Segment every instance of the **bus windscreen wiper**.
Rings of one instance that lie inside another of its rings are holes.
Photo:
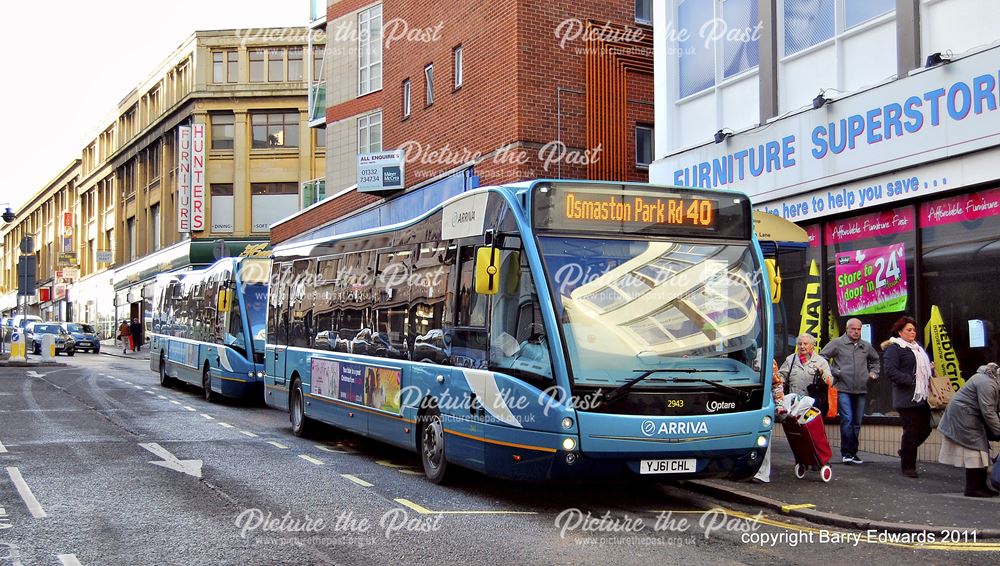
[[[634,385],[656,373],[663,372],[708,373],[734,373],[738,370],[686,368],[665,368],[650,370],[632,370],[641,373],[636,377],[606,394],[602,395],[600,399],[600,405],[610,405],[623,397]],[[750,395],[738,389],[724,385],[717,381],[700,378],[669,378],[664,381],[677,383],[700,382],[705,383],[747,400]]]

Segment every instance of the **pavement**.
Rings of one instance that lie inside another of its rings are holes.
[[[837,447],[830,463],[833,473],[833,479],[828,483],[821,481],[818,471],[808,471],[802,480],[794,476],[794,456],[784,438],[777,438],[772,446],[770,482],[715,480],[696,480],[684,482],[685,487],[721,500],[763,507],[815,523],[843,528],[904,533],[937,532],[944,530],[975,532],[978,538],[1000,539],[1000,498],[971,498],[963,496],[965,476],[964,470],[936,463],[918,462],[919,479],[901,476],[899,458],[867,453],[857,454],[865,462],[860,465],[843,465]]]
[[[137,352],[129,351],[123,354],[121,350],[121,341],[103,340],[101,344],[101,349],[100,353],[111,356],[123,358],[148,360],[150,359],[149,344],[144,344],[142,348]]]

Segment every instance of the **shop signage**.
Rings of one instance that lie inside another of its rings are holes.
[[[997,61],[997,47],[869,90],[838,99],[818,109],[810,109],[750,131],[737,133],[722,143],[711,143],[658,160],[651,167],[651,182],[694,187],[744,189],[762,203],[934,161],[1000,145],[1000,85]],[[920,191],[927,180],[908,177],[878,179],[884,195]],[[842,200],[843,211],[867,206],[871,200],[853,191],[832,197]],[[806,201],[796,211],[800,216],[823,215],[827,200]]]
[[[71,227],[73,224],[73,216],[72,212],[64,212],[63,217],[64,221],[63,224],[64,227]]]
[[[191,150],[191,126],[178,126],[177,155],[178,170],[177,175],[177,228],[179,232],[186,233],[191,232]]]
[[[1000,214],[1000,188],[987,191],[979,192],[922,203],[920,207],[921,226],[925,228],[960,222],[970,222]]]
[[[62,238],[62,250],[64,253],[73,252],[73,239],[70,235]]]
[[[404,179],[405,160],[403,149],[385,152],[358,154],[357,171],[358,169],[357,191],[373,193],[388,191],[396,191],[405,188]]]
[[[194,123],[191,127],[191,159],[190,170],[191,174],[190,187],[191,198],[190,202],[191,206],[190,218],[192,231],[204,231],[205,225],[205,124]]]
[[[62,267],[72,266],[77,265],[77,254],[74,252],[64,252],[57,255],[57,266]]]
[[[113,263],[113,251],[107,250],[98,250],[95,255],[97,263]]]
[[[863,239],[890,236],[902,232],[913,230],[915,226],[913,211],[908,206],[898,209],[869,214],[826,224],[826,245],[834,245]]]
[[[897,312],[905,309],[907,298],[907,286],[904,243],[899,243],[888,246],[869,248],[835,254],[837,299],[838,307],[841,316]]]

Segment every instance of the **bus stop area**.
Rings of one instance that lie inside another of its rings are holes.
[[[965,470],[937,463],[918,462],[919,479],[901,475],[899,458],[859,452],[864,463],[860,465],[842,465],[838,456],[830,460],[834,478],[828,483],[821,481],[818,472],[808,471],[803,479],[796,479],[793,469],[796,460],[785,438],[777,437],[772,445],[770,482],[715,480],[694,480],[684,482],[684,487],[720,500],[759,507],[817,524],[847,529],[872,530],[889,533],[936,533],[939,542],[941,530],[968,531],[970,542],[974,530],[977,538],[1000,538],[1000,498],[970,498],[963,495]]]

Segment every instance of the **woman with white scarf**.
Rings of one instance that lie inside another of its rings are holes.
[[[892,328],[893,337],[883,344],[884,373],[892,381],[893,395],[893,406],[898,412],[902,420],[902,428],[901,447],[898,453],[901,459],[901,475],[914,478],[918,477],[916,466],[917,449],[931,434],[931,414],[927,399],[931,374],[931,364],[926,352],[916,341],[917,328],[915,319],[904,316],[895,322]]]
[[[969,379],[949,403],[938,428],[943,438],[938,462],[966,469],[966,481],[964,495],[968,497],[996,497],[998,493],[990,489],[987,482],[987,469],[990,463],[989,435],[1000,436],[1000,367],[995,363],[990,363],[979,368],[975,376]]]

